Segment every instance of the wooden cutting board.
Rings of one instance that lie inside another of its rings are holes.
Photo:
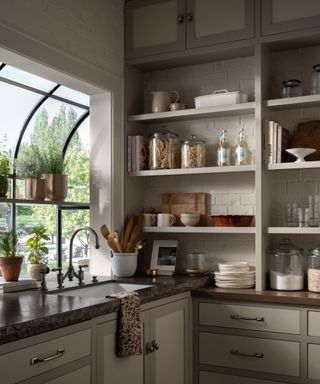
[[[316,149],[316,152],[307,156],[305,159],[308,161],[316,161],[320,160],[320,120],[313,120],[305,122],[299,124],[297,130],[293,134],[291,141],[291,148],[312,148]]]

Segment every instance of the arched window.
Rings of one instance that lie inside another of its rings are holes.
[[[48,264],[62,266],[66,259],[69,238],[76,228],[89,224],[90,180],[90,136],[89,113],[89,96],[64,86],[2,63],[0,67],[0,148],[5,145],[10,160],[12,172],[11,184],[6,198],[0,198],[0,232],[13,228],[22,233],[20,246],[23,252],[28,233],[33,227],[41,225],[46,227],[51,240],[49,246]],[[68,195],[65,201],[42,201],[26,200],[24,180],[20,179],[16,174],[15,165],[21,160],[29,156],[32,147],[37,147],[44,155],[54,147],[64,156],[66,163],[66,173],[68,177]],[[84,233],[75,241],[75,261],[89,257],[89,237]]]

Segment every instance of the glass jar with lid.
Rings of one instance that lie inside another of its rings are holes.
[[[314,94],[320,94],[320,64],[315,64],[314,66],[313,64],[312,82],[312,88],[311,93]]]
[[[289,239],[284,239],[277,248],[270,250],[270,288],[278,290],[285,290],[289,291],[294,290],[304,290],[305,259],[303,251],[291,243]]]
[[[287,80],[282,82],[282,98],[296,97],[301,96],[301,82],[300,80],[292,79],[291,80]]]
[[[196,272],[200,273],[201,272],[205,272],[205,261],[206,257],[205,253],[198,250],[199,249],[194,249],[193,251],[186,254],[187,268],[187,272],[195,273]]]
[[[191,135],[189,139],[181,142],[181,168],[189,168],[204,167],[205,165],[206,152],[205,149],[205,141],[197,140],[195,135]]]
[[[318,248],[310,249],[308,252],[308,269],[307,273],[308,279],[308,290],[314,292],[320,292],[320,246],[316,247]]]
[[[156,132],[150,135],[149,142],[149,169],[153,170],[160,169],[173,169],[178,167],[177,157],[178,153],[178,137],[177,135],[166,130],[161,130],[163,131]]]

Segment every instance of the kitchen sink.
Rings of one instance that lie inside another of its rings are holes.
[[[104,298],[113,294],[124,292],[136,291],[147,288],[152,287],[152,285],[144,284],[139,284],[111,282],[108,282],[104,284],[100,284],[92,286],[75,288],[76,289],[66,289],[64,290],[51,292],[51,294],[55,294],[61,296],[74,296],[90,298]]]

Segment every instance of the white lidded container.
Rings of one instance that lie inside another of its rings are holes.
[[[245,93],[240,93],[240,91],[234,91],[230,92],[225,89],[220,90],[213,91],[213,94],[206,95],[195,97],[195,108],[202,108],[222,105],[226,105],[242,103],[248,101],[248,95]]]

